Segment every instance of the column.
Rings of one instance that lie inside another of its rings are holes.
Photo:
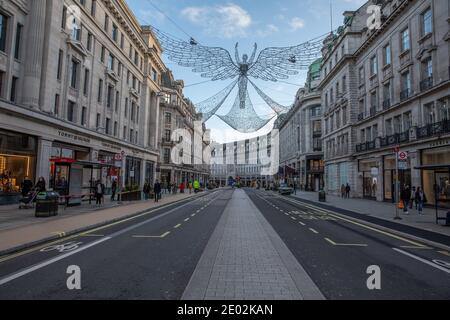
[[[141,164],[141,168],[140,168],[141,173],[140,180],[140,190],[144,190],[143,189],[145,183],[146,177],[146,160],[144,159],[142,159]]]
[[[46,0],[35,0],[29,1],[30,13],[28,16],[29,20],[27,30],[27,47],[25,60],[24,72],[23,103],[34,108],[39,108],[39,100],[41,81],[42,65],[44,42],[44,35],[46,8]]]
[[[50,175],[50,157],[52,153],[52,141],[43,138],[39,138],[38,141],[37,159],[36,168],[36,172],[35,183],[40,177],[44,177],[45,180],[48,188],[49,185]]]

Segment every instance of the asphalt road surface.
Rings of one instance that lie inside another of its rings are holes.
[[[124,221],[8,257],[0,258],[0,299],[132,299],[175,300],[180,299],[192,276],[201,257],[233,194],[233,190],[221,189],[194,200],[189,200],[163,207]],[[450,299],[450,257],[446,251],[356,222],[340,215],[290,198],[263,191],[247,189],[247,194],[327,299]],[[68,290],[66,283],[69,276],[66,269],[70,266],[79,266],[82,276],[82,290]],[[381,273],[381,290],[368,290],[367,283],[369,266],[379,266]]]

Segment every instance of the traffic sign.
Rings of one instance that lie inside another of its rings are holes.
[[[398,158],[399,160],[403,160],[403,161],[408,159],[408,153],[406,152],[399,152],[398,154]]]

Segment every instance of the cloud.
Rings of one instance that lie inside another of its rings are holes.
[[[203,27],[205,33],[223,38],[244,37],[247,35],[247,30],[252,24],[252,18],[248,12],[238,5],[231,3],[223,5],[196,7],[188,7],[182,10],[181,14],[194,24]]]
[[[276,25],[270,24],[269,24],[264,27],[265,28],[259,29],[256,32],[259,37],[266,37],[274,34],[278,32],[279,30],[279,29]]]
[[[159,23],[161,23],[165,20],[165,16],[161,13],[158,11],[153,10],[149,10],[141,9],[138,13],[139,17],[142,19],[144,23],[154,24],[155,21]]]
[[[304,20],[298,17],[295,17],[291,19],[289,23],[290,26],[292,31],[296,31],[303,28],[305,25],[305,24]]]

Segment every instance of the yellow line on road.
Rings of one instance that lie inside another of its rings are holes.
[[[406,249],[412,249],[427,250],[431,250],[434,248],[422,246],[419,247],[415,246],[401,246],[401,248]]]
[[[167,232],[162,235],[158,236],[154,236],[138,235],[134,235],[133,238],[164,238],[170,234],[170,232]]]

